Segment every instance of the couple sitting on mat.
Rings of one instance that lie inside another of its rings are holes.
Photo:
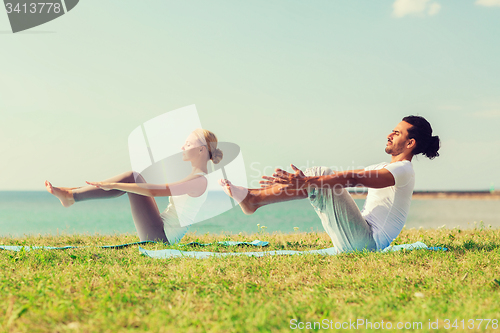
[[[325,167],[312,167],[302,171],[293,166],[293,174],[277,168],[273,176],[263,176],[260,189],[248,189],[235,185],[224,179],[219,182],[226,193],[237,201],[245,214],[252,214],[260,207],[273,203],[309,198],[333,244],[338,253],[343,252],[384,249],[398,236],[404,225],[408,214],[415,181],[411,160],[415,155],[422,154],[431,159],[439,155],[440,139],[432,134],[432,128],[428,121],[419,116],[409,116],[404,118],[387,137],[385,152],[391,156],[391,161],[370,166],[363,169],[335,172]],[[223,157],[222,151],[218,149],[216,136],[208,130],[197,129],[190,134],[182,148],[182,159],[191,163],[192,169],[190,175],[178,182],[161,185],[149,184],[137,173],[129,171],[101,182],[87,182],[88,186],[74,188],[54,187],[46,180],[46,189],[58,198],[64,207],[68,207],[77,202],[86,200],[117,197],[127,193],[130,201],[133,219],[141,241],[151,240],[177,244],[186,233],[189,227],[180,225],[177,213],[180,209],[194,210],[194,217],[207,197],[207,162],[218,163]],[[368,193],[363,209],[359,210],[346,188],[363,186],[368,188]],[[178,203],[187,207],[175,207],[171,200],[166,210],[160,214],[154,196],[172,196],[173,194],[185,197]]]

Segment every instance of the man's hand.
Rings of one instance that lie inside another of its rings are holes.
[[[259,181],[259,183],[261,186],[261,188],[268,188],[279,185],[281,184],[276,181],[276,177],[270,176],[262,176],[262,179],[264,180]],[[277,168],[276,170],[278,170]]]
[[[263,176],[262,177],[263,180],[259,181],[261,188],[266,188],[271,187],[277,184],[274,181],[275,177]]]
[[[301,170],[296,167],[291,163],[291,166],[295,173],[290,173],[284,170],[280,169],[276,169],[273,177],[269,177],[265,176],[263,178],[267,180],[268,185],[274,184],[278,184],[285,185],[287,189],[298,190],[303,189],[307,186],[306,182],[307,178]],[[261,180],[261,185],[263,182]]]

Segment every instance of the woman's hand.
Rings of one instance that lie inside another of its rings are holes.
[[[92,182],[86,181],[86,183],[90,185],[95,186],[106,191],[113,190],[115,187],[116,183],[98,182]]]

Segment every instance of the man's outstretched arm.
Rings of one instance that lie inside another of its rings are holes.
[[[295,173],[289,173],[278,168],[273,176],[273,182],[288,185],[288,188],[293,189],[306,189],[310,187],[323,188],[329,188],[331,189],[341,187],[343,188],[361,186],[372,188],[382,188],[395,185],[395,180],[393,174],[386,169],[374,170],[354,170],[339,172],[330,175],[310,177],[306,177],[301,170],[300,170],[293,165],[291,165]]]
[[[362,186],[370,188],[382,188],[395,185],[395,180],[393,174],[386,169],[381,169],[379,170],[357,170],[340,172],[330,175],[315,177],[307,177],[305,184],[306,187],[312,186],[322,188],[327,187],[325,188],[344,187],[351,187]]]

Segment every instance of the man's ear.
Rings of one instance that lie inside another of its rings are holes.
[[[407,148],[414,149],[416,145],[416,140],[412,138],[410,139],[409,140],[407,146]]]

